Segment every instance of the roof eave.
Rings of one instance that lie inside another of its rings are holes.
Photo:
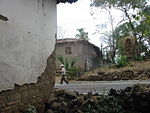
[[[66,3],[67,2],[69,3],[73,3],[79,0],[57,0],[57,4],[62,3]]]

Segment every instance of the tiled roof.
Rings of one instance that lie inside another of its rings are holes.
[[[65,2],[72,3],[77,1],[79,0],[57,0],[57,3],[67,3]]]
[[[62,39],[58,39],[57,42],[58,43],[71,42],[79,41],[79,39],[71,38],[66,38]]]

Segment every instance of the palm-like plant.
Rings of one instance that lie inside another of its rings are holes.
[[[63,65],[64,63],[64,65],[67,70],[73,67],[73,66],[77,61],[78,60],[74,58],[70,59],[63,56],[57,56],[57,58]]]

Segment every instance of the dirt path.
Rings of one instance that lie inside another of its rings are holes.
[[[56,76],[55,79],[55,83],[60,83],[61,79],[61,76]],[[69,80],[69,82],[73,83],[77,81],[74,80]]]

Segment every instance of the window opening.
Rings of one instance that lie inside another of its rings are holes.
[[[71,49],[71,47],[66,47],[65,52],[67,55],[72,54]]]

